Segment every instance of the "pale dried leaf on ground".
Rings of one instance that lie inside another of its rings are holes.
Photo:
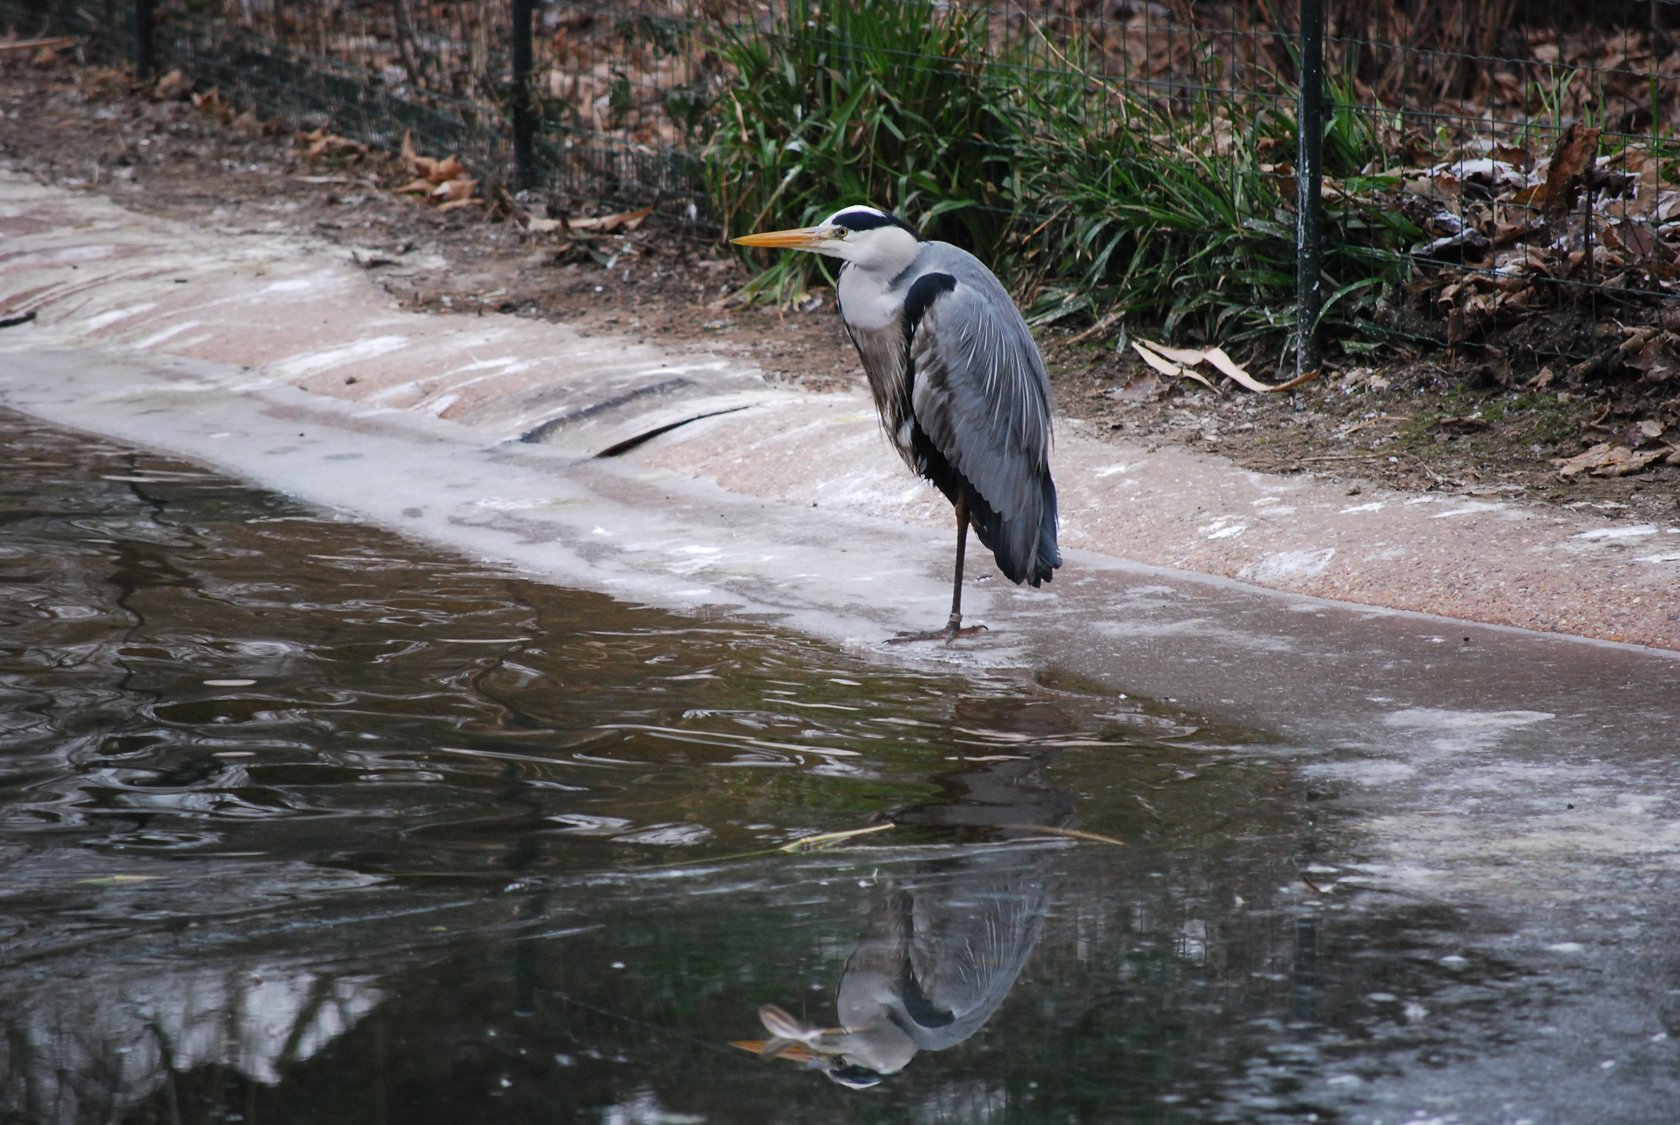
[[[1597,476],[1624,476],[1640,471],[1653,462],[1668,456],[1673,450],[1669,447],[1637,451],[1629,447],[1602,441],[1572,458],[1552,460],[1560,476],[1567,479],[1584,472]]]

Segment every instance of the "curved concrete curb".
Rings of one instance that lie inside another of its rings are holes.
[[[71,194],[0,174],[0,318],[34,315],[0,332],[0,400],[26,412],[186,453],[374,517],[474,548],[473,521],[544,542],[544,570],[562,553],[578,562],[571,580],[666,604],[718,601],[818,616],[847,612],[897,627],[922,627],[942,616],[949,509],[889,453],[864,394],[816,395],[772,388],[746,363],[701,351],[674,352],[515,317],[444,317],[401,312],[348,259],[280,236],[217,233],[132,214],[97,196]],[[983,581],[969,603],[976,618],[1020,604],[1042,607],[1074,583],[1086,551],[1149,566],[1193,571],[1296,594],[1616,642],[1680,650],[1680,527],[1621,523],[1499,501],[1369,490],[1354,496],[1334,481],[1258,474],[1177,447],[1151,451],[1063,426],[1054,457],[1070,564],[1047,595]],[[583,572],[614,542],[611,571]],[[817,631],[846,637],[860,628],[830,620]],[[722,526],[728,543],[697,541]],[[544,524],[518,531],[519,513]]]

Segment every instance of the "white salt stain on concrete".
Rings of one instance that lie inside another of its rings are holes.
[[[90,317],[80,327],[87,332],[96,332],[113,324],[146,313],[157,307],[156,302],[145,302],[110,310]]]
[[[1658,533],[1657,526],[1650,524],[1639,524],[1630,526],[1601,528],[1578,533],[1569,537],[1573,540],[1592,542],[1608,542],[1649,537]]]
[[[1320,575],[1328,568],[1337,551],[1332,546],[1318,549],[1303,549],[1275,552],[1267,555],[1259,561],[1241,569],[1237,574],[1240,580],[1266,584],[1287,584]]]
[[[278,361],[271,365],[271,373],[276,377],[290,380],[339,366],[388,354],[401,349],[409,344],[409,337],[402,335],[387,335],[361,339],[345,345],[300,354]],[[388,388],[375,397],[389,397],[411,385],[405,384],[400,388]]]
[[[141,349],[154,347],[177,336],[182,333],[200,327],[202,322],[195,320],[184,320],[152,334],[135,341],[132,346]]]
[[[1462,516],[1502,512],[1509,510],[1509,504],[1472,500],[1461,503],[1454,507],[1434,514],[1429,518],[1436,519],[1444,519]]]

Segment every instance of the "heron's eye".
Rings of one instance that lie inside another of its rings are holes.
[[[847,228],[836,226],[831,233],[831,237],[837,240],[842,240],[846,238],[849,232]]]

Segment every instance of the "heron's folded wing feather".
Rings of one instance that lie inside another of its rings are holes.
[[[1048,382],[1040,356],[1025,324],[1004,288],[981,267],[984,276],[958,275],[956,285],[929,304],[911,341],[913,372],[912,403],[917,422],[933,445],[1007,523],[1013,556],[1030,560],[1039,535],[1051,428]]]

